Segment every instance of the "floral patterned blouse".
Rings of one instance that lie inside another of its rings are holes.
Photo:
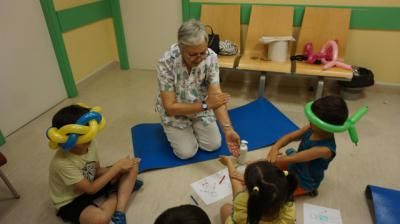
[[[160,92],[163,91],[174,91],[176,95],[176,101],[179,103],[191,103],[200,102],[206,99],[208,92],[208,88],[210,84],[219,84],[219,67],[216,53],[209,49],[208,48],[209,54],[198,66],[193,67],[190,74],[184,64],[178,44],[173,44],[168,51],[165,52],[158,62],[157,67],[158,79]],[[196,114],[190,115],[168,116],[163,107],[160,95],[159,93],[156,103],[156,111],[160,113],[161,119],[164,125],[166,125],[182,129],[192,125],[192,119],[200,119],[205,126],[216,120],[213,111],[211,110],[204,111]]]

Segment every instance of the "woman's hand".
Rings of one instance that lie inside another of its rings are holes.
[[[240,154],[240,138],[238,134],[231,128],[229,130],[225,130],[225,137],[228,148],[231,153],[234,157],[238,157]]]
[[[226,93],[212,93],[214,94],[209,94],[206,100],[206,102],[208,106],[209,109],[214,109],[218,108],[223,105],[228,103],[230,98],[230,95]]]

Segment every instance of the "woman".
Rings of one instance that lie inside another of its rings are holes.
[[[199,147],[207,151],[213,151],[218,149],[221,144],[221,137],[216,120],[218,120],[224,134],[229,149],[233,155],[238,156],[239,152],[239,144],[240,140],[239,136],[235,131],[229,118],[226,105],[230,98],[229,94],[221,92],[219,81],[219,68],[216,54],[212,50],[208,48],[208,36],[204,26],[199,21],[191,20],[182,24],[178,31],[178,43],[173,44],[168,51],[166,51],[158,62],[157,67],[159,85],[160,93],[157,99],[156,110],[160,113],[165,134],[173,149],[174,154],[181,159],[188,159],[192,157],[196,154]]]

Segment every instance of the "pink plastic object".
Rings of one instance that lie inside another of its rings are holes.
[[[308,42],[305,46],[303,50],[303,54],[308,57],[307,58],[307,63],[311,64],[315,63],[316,60],[320,60],[324,65],[322,69],[325,70],[334,67],[334,66],[349,70],[352,70],[352,66],[339,61],[338,56],[338,47],[337,42],[333,40],[328,40],[322,47],[320,52],[313,52],[313,48],[312,43]]]

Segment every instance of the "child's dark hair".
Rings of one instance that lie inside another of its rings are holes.
[[[245,183],[249,193],[249,198],[247,204],[247,223],[252,224],[258,224],[264,215],[272,219],[276,219],[279,215],[280,210],[287,202],[292,200],[292,195],[297,186],[297,180],[295,176],[291,174],[285,175],[284,172],[274,165],[266,161],[261,161],[250,164],[246,169],[244,176]]]
[[[159,215],[154,224],[211,224],[211,222],[207,214],[199,207],[193,205],[187,204],[188,205],[183,205],[171,208],[170,208],[165,211],[160,215]]]
[[[68,124],[74,124],[81,116],[90,111],[90,109],[88,108],[82,107],[78,105],[71,105],[61,109],[53,116],[52,123],[52,127],[58,128],[58,129]]]
[[[327,96],[321,98],[314,101],[311,108],[314,114],[323,121],[334,125],[343,125],[346,120],[347,120],[349,111],[345,102],[341,97],[337,96]]]

